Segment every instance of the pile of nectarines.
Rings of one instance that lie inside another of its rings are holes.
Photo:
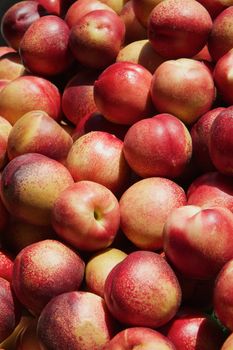
[[[0,49],[0,350],[233,350],[233,70],[233,0],[15,0],[15,4],[9,6],[0,19],[2,40],[6,43]]]

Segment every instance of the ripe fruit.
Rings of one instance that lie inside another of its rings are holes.
[[[179,307],[181,299],[181,293],[179,284],[173,271],[163,257],[155,253],[147,251],[135,251],[129,255],[110,272],[105,283],[104,297],[108,308],[115,318],[122,323],[126,325],[148,327],[155,328],[161,326],[169,321],[176,313]]]

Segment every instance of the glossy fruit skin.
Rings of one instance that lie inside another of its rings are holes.
[[[150,93],[150,88],[152,75],[148,70],[141,66],[141,65],[129,62],[118,62],[111,65],[102,72],[94,85],[94,98],[97,108],[109,121],[119,124],[131,125],[139,120],[153,115],[153,108]],[[140,91],[137,87],[140,86]]]
[[[233,242],[232,238],[233,216],[232,212],[227,208],[215,206],[202,208],[194,205],[188,205],[173,210],[166,221],[164,228],[164,251],[167,258],[178,271],[188,278],[207,280],[215,278],[225,263],[232,258],[232,248]]]
[[[218,324],[212,319],[203,312],[187,308],[188,309],[182,309],[182,307],[175,317],[164,327],[165,331],[163,332],[174,345],[177,350],[206,350],[210,349],[215,350],[219,350],[223,343],[224,337],[222,330]]]
[[[163,113],[154,116],[154,117],[141,120],[131,126],[125,136],[123,149],[126,160],[135,173],[144,178],[153,177],[160,177],[175,178],[181,175],[191,159],[192,149],[191,137],[187,128],[179,119],[172,115],[167,113]]]

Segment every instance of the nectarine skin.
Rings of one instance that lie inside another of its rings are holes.
[[[192,153],[192,143],[190,133],[184,124],[177,118],[174,115],[163,113],[150,118],[143,119],[139,121],[131,126],[125,136],[123,150],[126,160],[135,173],[144,178],[153,177],[162,177],[175,178],[181,175],[190,161]]]
[[[111,270],[120,262],[126,258],[127,254],[121,250],[114,248],[106,248],[108,249],[101,250],[91,257],[88,261],[86,266],[85,275],[85,279],[87,290],[96,294],[104,298],[104,285],[107,277]]]
[[[110,121],[121,124],[131,125],[139,120],[153,115],[154,112],[150,94],[150,90],[152,75],[148,70],[139,64],[128,62],[118,62],[111,65],[102,72],[94,84],[94,99],[98,110]]]
[[[85,264],[78,254],[60,242],[55,240],[45,240],[28,246],[19,252],[15,259],[13,268],[12,283],[13,288],[17,297],[23,305],[35,315],[39,315],[42,310],[51,298],[63,293],[78,290],[83,280]]]
[[[99,73],[91,70],[84,69],[78,73],[70,79],[65,88],[62,95],[62,108],[63,112],[69,121],[76,125],[81,121],[89,114],[95,112],[97,109],[94,100],[93,92],[94,88],[94,83],[97,78]]]
[[[233,35],[232,37],[233,29],[232,21],[233,15],[233,7],[231,6],[224,10],[215,18],[211,32],[208,41],[208,48],[211,56],[216,62],[224,55],[233,47]]]
[[[106,346],[103,350],[126,350],[133,349],[148,350],[157,349],[161,348],[161,350],[175,350],[174,346],[170,340],[159,332],[150,328],[142,327],[133,327],[131,328],[127,328],[118,333]]]
[[[5,251],[1,249],[0,250],[0,277],[1,277],[11,282],[12,277],[13,263],[14,259],[13,258],[10,254]]]
[[[28,75],[26,76],[22,76],[8,83],[0,92],[0,115],[9,121],[12,125],[22,116],[26,113],[35,110],[42,110],[46,112],[52,119],[59,120],[61,116],[61,98],[60,93],[57,87],[52,83],[48,80],[40,77]]]
[[[138,326],[155,328],[161,326],[169,321],[176,313],[179,307],[181,300],[181,292],[179,284],[173,271],[166,261],[158,254],[147,251],[134,251],[125,258],[122,262],[115,266],[109,274],[105,283],[104,298],[109,309],[115,318],[124,324],[132,326]]]
[[[231,107],[219,113],[219,115],[215,119],[211,127],[210,134],[209,144],[210,150],[210,156],[213,163],[217,170],[222,173],[229,176],[233,176],[233,141],[232,137],[233,129],[233,111]]]
[[[108,133],[103,131],[92,131],[82,136],[74,142],[67,156],[66,165],[72,176],[75,182],[83,180],[87,180],[96,182],[105,186],[115,194],[120,193],[127,185],[129,181],[131,171],[125,159],[123,151],[123,142],[114,135]]]
[[[233,276],[232,272],[233,266],[233,259],[231,259],[223,266],[216,279],[214,290],[213,298],[214,302],[214,310],[220,322],[232,332],[233,330],[233,300],[231,291],[233,284]]]
[[[199,117],[210,110],[215,98],[215,89],[213,77],[210,71],[204,63],[188,58],[181,58],[176,60],[168,60],[162,63],[156,70],[153,76],[151,86],[151,92],[152,100],[156,109],[161,113],[170,113],[176,116],[186,124],[190,125],[197,121]]]
[[[71,65],[73,58],[68,44],[70,32],[69,28],[65,21],[58,17],[53,15],[49,15],[40,18],[29,27],[22,39],[19,46],[19,50],[22,61],[25,67],[32,73],[45,76],[57,75],[67,70]]]
[[[214,69],[213,74],[214,79],[215,83],[218,93],[224,102],[228,105],[232,105],[233,103],[233,89],[232,72],[233,50],[232,48],[220,58],[217,62]]]
[[[52,118],[44,111],[33,110],[33,111],[27,113],[20,118],[13,126],[9,135],[7,145],[7,153],[10,160],[20,155],[27,153],[38,153],[61,162],[64,162],[73,143],[72,137]]]
[[[30,1],[19,1],[11,6],[4,14],[1,20],[1,32],[3,37],[9,46],[10,46],[16,50],[18,50],[20,42],[24,34],[30,26],[33,23],[41,17],[41,16],[46,14],[46,11],[44,7],[40,5],[37,1]]]
[[[77,61],[87,67],[97,69],[102,69],[113,63],[124,41],[125,31],[125,26],[122,20],[115,12],[107,10],[95,10],[84,15],[71,29],[69,44],[72,52]]]
[[[5,279],[1,277],[0,278],[0,303],[1,307],[0,322],[0,343],[1,343],[13,332],[19,321],[20,317],[20,309],[18,303],[14,294],[12,291],[11,287],[10,282]]]
[[[83,180],[75,183],[67,188],[58,197],[53,206],[52,213],[52,224],[54,229],[58,236],[64,239],[76,248],[86,251],[95,251],[106,248],[113,242],[119,228],[120,218],[119,206],[118,201],[112,192],[107,187],[92,181]]]
[[[212,319],[203,312],[197,310],[193,310],[188,308],[183,310],[182,307],[175,317],[164,327],[165,331],[163,332],[174,345],[176,350],[218,350],[220,349],[224,339],[224,334],[220,326]]]
[[[164,227],[164,250],[167,258],[173,264],[175,268],[186,276],[190,278],[207,280],[215,278],[225,263],[233,257],[233,214],[228,208],[214,206],[201,208],[193,205],[189,205],[174,209],[168,217]]]
[[[92,11],[99,10],[106,10],[113,11],[112,8],[100,1],[96,0],[77,0],[79,1],[74,1],[74,2],[69,8],[65,16],[65,20],[69,27],[72,28],[83,16]]]
[[[113,336],[116,328],[115,323],[111,315],[107,309],[104,300],[100,297],[92,293],[80,291],[80,292],[76,291],[62,294],[52,299],[46,306],[39,317],[37,331],[39,338],[43,346],[52,350],[78,350],[103,350],[105,345]]]
[[[58,162],[43,155],[36,153],[28,153],[17,157],[10,161],[2,173],[1,188],[1,195],[3,203],[11,214],[17,218],[36,225],[51,225],[51,210],[56,198],[60,192],[73,183],[73,180],[71,175],[65,166]]]
[[[196,178],[190,186],[187,191],[188,205],[195,205],[204,207],[205,206],[220,206],[228,208],[233,213],[233,188],[232,179],[227,176],[215,171],[216,172],[212,172],[206,173],[201,176]]]
[[[178,58],[191,57],[198,53],[205,45],[207,43],[208,37],[212,27],[212,20],[207,10],[199,2],[192,0],[185,1],[185,7],[182,0],[166,0],[161,2],[156,6],[155,6],[150,15],[148,23],[148,37],[154,49],[162,56],[168,59],[174,59]]]
[[[166,178],[154,177],[141,180],[128,187],[121,197],[119,202],[120,206],[121,222],[121,227],[124,233],[131,242],[138,248],[146,250],[155,250],[162,249],[163,245],[163,227],[170,212],[175,208],[186,204],[186,196],[183,189],[174,182]]]
[[[197,165],[201,171],[206,172],[215,170],[215,168],[210,157],[209,148],[210,130],[214,120],[225,108],[223,107],[216,107],[218,108],[212,109],[200,117],[195,124],[191,127],[190,133],[192,138],[193,152],[193,156]]]

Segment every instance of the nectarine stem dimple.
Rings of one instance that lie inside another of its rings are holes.
[[[98,222],[102,217],[102,216],[98,210],[96,208],[94,211],[94,217]]]

